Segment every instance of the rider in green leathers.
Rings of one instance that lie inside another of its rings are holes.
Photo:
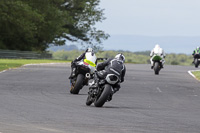
[[[195,54],[199,54],[200,52],[200,48],[198,47],[193,51],[193,55],[192,53],[193,57]]]

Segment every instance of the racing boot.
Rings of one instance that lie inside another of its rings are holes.
[[[108,101],[111,101],[112,99],[113,94],[117,92],[117,90],[118,92],[120,88],[120,84],[118,82],[115,86],[114,85],[111,93],[109,97],[108,96]]]

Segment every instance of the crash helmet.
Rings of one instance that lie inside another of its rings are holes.
[[[119,55],[118,53],[115,57],[115,59],[122,60],[124,63],[125,61],[125,57],[121,52]]]
[[[92,48],[88,48],[87,47],[86,52],[93,52],[93,49]]]
[[[161,45],[157,44],[156,43],[155,48],[160,48],[160,46]]]
[[[197,46],[196,48],[198,51],[200,47]]]

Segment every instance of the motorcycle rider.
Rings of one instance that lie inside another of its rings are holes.
[[[151,65],[151,69],[153,69],[153,62],[154,64],[153,60],[152,60],[155,55],[158,54],[162,57],[162,64],[161,68],[163,68],[165,61],[164,59],[166,55],[163,49],[162,49],[157,43],[154,48],[152,50],[150,54],[151,60],[150,58]]]
[[[193,51],[192,55],[194,59],[193,62],[191,63],[194,63],[195,58],[194,58],[195,54],[199,54],[200,52],[200,47],[195,47],[197,48]]]
[[[109,101],[112,100],[112,95],[118,91],[119,91],[120,87],[121,87],[120,84],[121,83],[124,82],[124,77],[126,72],[126,68],[124,64],[125,60],[125,56],[121,53],[115,56],[115,58],[112,58],[108,59],[102,63],[98,64],[97,67],[97,74],[99,78],[106,78],[107,74],[115,74],[119,76],[120,78],[120,83],[119,83],[115,84],[114,89],[113,87],[113,92],[111,94],[109,98]]]
[[[195,54],[199,54],[200,52],[200,48],[198,47],[197,46],[195,50],[194,50],[192,55],[194,56]]]
[[[71,62],[71,74],[69,78],[70,79],[74,77],[75,76],[76,68],[76,62],[77,62],[86,58],[86,56],[85,58],[86,53],[90,53],[93,55],[91,56],[96,56],[92,48],[87,48],[85,52],[83,53],[78,57]],[[95,63],[96,65],[96,62]]]

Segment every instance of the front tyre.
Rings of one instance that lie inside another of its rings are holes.
[[[160,67],[159,63],[157,62],[155,62],[154,69],[155,74],[158,75],[159,75]]]
[[[89,106],[93,103],[92,99],[90,95],[89,94],[86,101],[86,105]]]
[[[71,86],[71,88],[70,92],[73,94],[78,94],[80,90],[81,88],[82,90],[83,85],[84,77],[85,79],[84,75],[80,74],[78,74],[75,84]]]
[[[111,86],[108,84],[106,84],[102,93],[99,98],[95,100],[94,105],[97,107],[102,107],[107,100],[111,93]]]
[[[199,62],[197,58],[196,58],[194,62],[196,68],[198,68]]]

